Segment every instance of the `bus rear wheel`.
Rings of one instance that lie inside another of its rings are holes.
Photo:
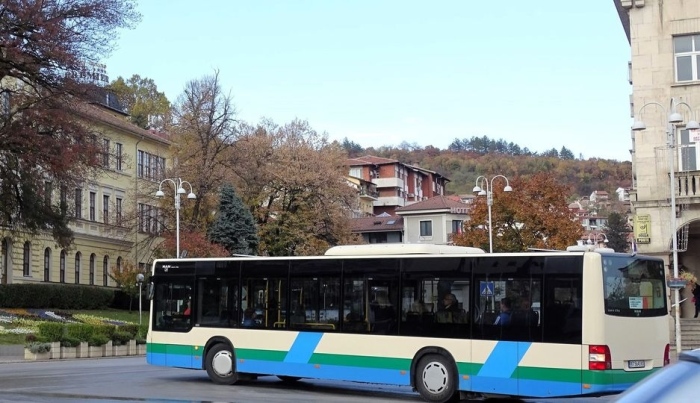
[[[459,395],[456,387],[457,379],[457,375],[454,370],[454,364],[448,359],[442,355],[436,354],[431,354],[423,357],[419,360],[414,376],[416,389],[424,400],[435,403],[445,403],[457,401]]]
[[[237,378],[234,367],[235,368],[233,354],[230,348],[224,344],[216,344],[206,353],[206,370],[209,377],[214,383],[230,385],[236,382]]]

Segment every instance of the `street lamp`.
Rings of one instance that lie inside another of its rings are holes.
[[[476,185],[473,189],[473,192],[480,196],[487,195],[488,217],[489,243],[489,252],[493,254],[493,245],[492,222],[493,189],[493,181],[497,178],[505,179],[506,185],[504,188],[504,192],[510,192],[513,190],[509,183],[508,178],[503,175],[497,175],[489,179],[484,176],[479,176],[476,180]],[[479,186],[480,180],[483,188]]]
[[[142,273],[138,273],[136,277],[137,282],[139,289],[139,325],[143,324],[142,323],[142,287],[144,279],[144,275]]]
[[[588,236],[587,245],[597,245],[610,243],[606,235],[602,233],[599,233],[594,234],[588,234]],[[603,238],[602,240],[598,240],[601,235]],[[593,239],[591,239],[591,235],[594,235]]]
[[[647,106],[651,105],[655,105],[661,108],[668,117],[666,124],[667,143],[669,152],[670,185],[671,201],[670,211],[672,246],[673,272],[673,278],[679,278],[678,255],[677,227],[676,218],[676,203],[674,150],[676,146],[675,134],[677,126],[683,122],[683,116],[675,110],[677,105],[683,105],[690,111],[692,119],[693,109],[686,102],[680,101],[676,101],[675,98],[671,98],[668,112],[663,105],[657,102],[649,102],[643,105],[639,110],[636,116],[639,117]],[[680,302],[680,293],[678,288],[674,288],[674,295],[676,304],[675,315],[675,325],[676,343],[677,353],[681,352]],[[646,129],[644,122],[635,118],[632,128],[633,131],[641,131]],[[690,120],[684,127],[689,130],[695,130],[700,129],[700,124],[694,120]]]
[[[180,219],[179,221],[180,201],[180,195],[187,194],[183,186],[186,183],[190,188],[190,192],[187,196],[187,199],[196,199],[196,196],[193,192],[192,186],[189,182],[183,181],[180,177],[175,179],[165,179],[160,182],[158,190],[155,195],[158,198],[162,198],[165,194],[162,190],[163,183],[168,182],[172,183],[176,190],[174,195],[176,215],[176,258],[180,258],[180,240],[179,227]]]

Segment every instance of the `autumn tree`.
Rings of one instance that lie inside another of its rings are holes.
[[[24,0],[6,0],[0,7],[0,129],[0,225],[11,230],[19,229],[33,233],[49,230],[61,247],[71,244],[73,235],[68,225],[71,213],[66,201],[67,193],[92,176],[99,167],[97,142],[92,141],[94,133],[78,119],[95,95],[95,85],[80,79],[88,66],[96,64],[111,51],[118,29],[130,26],[139,19],[133,0],[62,0],[46,1]]]
[[[181,229],[180,234],[180,249],[181,253],[186,251],[187,258],[202,257],[221,257],[230,256],[230,253],[222,246],[212,242],[207,238],[205,233],[199,230],[193,231],[185,229]],[[154,252],[154,258],[172,258],[176,256],[176,235],[174,231],[163,235],[163,241],[157,247]]]
[[[257,233],[257,228],[253,216],[248,208],[237,195],[232,185],[227,184],[222,187],[219,208],[214,223],[209,227],[207,236],[211,241],[224,247],[231,255],[238,254],[250,255],[257,253],[259,241]]]
[[[132,302],[134,298],[138,297],[139,291],[137,280],[137,275],[140,273],[145,275],[148,274],[139,270],[138,267],[128,260],[122,262],[121,267],[114,265],[109,269],[109,276],[117,285],[129,298],[129,310],[131,311]]]
[[[326,135],[318,133],[305,121],[296,120],[282,126],[266,120],[255,126],[243,126],[242,137],[237,141],[234,154],[237,162],[233,167],[238,178],[241,197],[252,210],[259,228],[261,252],[276,256],[323,254],[330,246],[359,242],[351,232],[349,216],[356,200],[355,190],[346,182],[345,150],[337,143],[329,143]]]
[[[570,191],[570,187],[557,183],[548,173],[539,173],[530,178],[517,178],[511,181],[512,192],[503,192],[505,184],[498,178],[493,181],[493,203],[492,207],[493,243],[493,252],[510,252],[525,251],[532,248],[564,250],[568,246],[574,245],[581,236],[583,229],[568,208],[566,196]],[[454,236],[455,245],[480,247],[489,250],[488,219],[488,205],[485,197],[477,197],[470,212],[470,219],[465,222],[463,233]]]
[[[608,215],[608,219],[606,227],[606,235],[608,242],[606,246],[618,252],[627,252],[629,249],[629,244],[627,239],[630,229],[624,216],[616,212],[612,212]]]
[[[230,159],[230,151],[239,135],[238,123],[231,95],[224,92],[221,87],[218,70],[211,75],[188,82],[172,109],[172,126],[168,128],[176,145],[175,155],[180,164],[175,169],[175,174],[186,172],[186,179],[193,185],[197,199],[185,212],[185,226],[205,231],[212,218],[208,213],[215,210],[219,189],[231,174],[230,165],[236,162]]]
[[[121,76],[111,82],[108,88],[115,93],[118,97],[122,106],[129,115],[132,122],[142,128],[149,129],[163,130],[169,118],[170,108],[170,102],[163,92],[159,92],[154,80],[135,74],[126,80]]]

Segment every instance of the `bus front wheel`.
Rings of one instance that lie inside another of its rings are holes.
[[[236,382],[237,378],[234,368],[234,358],[230,348],[224,344],[216,344],[206,353],[206,370],[208,375],[213,382],[217,384],[232,384]]]
[[[456,386],[457,380],[457,375],[454,370],[454,364],[448,359],[442,355],[436,354],[430,354],[421,358],[416,368],[415,377],[415,383],[416,389],[424,400],[430,402],[441,403],[454,402],[459,396]]]

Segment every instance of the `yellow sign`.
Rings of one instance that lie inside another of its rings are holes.
[[[650,215],[635,215],[633,223],[634,223],[634,237],[637,244],[646,244],[650,243],[651,220]]]

